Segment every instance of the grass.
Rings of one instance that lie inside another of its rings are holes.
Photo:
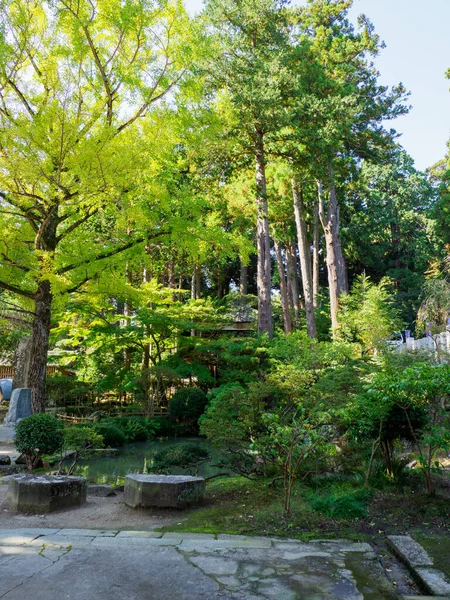
[[[450,579],[450,537],[447,535],[435,535],[417,534],[413,536],[427,551],[434,561],[434,566],[445,573]]]
[[[215,479],[207,485],[207,495],[203,506],[183,513],[183,519],[178,524],[169,526],[160,530],[194,533],[264,535],[296,538],[302,540],[343,537],[355,540],[367,540],[377,536],[408,531],[420,533],[432,531],[438,533],[449,532],[449,497],[430,498],[423,493],[420,480],[412,480],[413,488],[400,489],[393,486],[382,491],[366,490],[358,477],[329,476],[326,480],[313,480],[307,485],[298,485],[294,491],[290,514],[283,511],[283,492],[281,488],[268,486],[268,481],[253,481],[240,477]]]

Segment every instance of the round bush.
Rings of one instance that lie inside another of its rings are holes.
[[[196,474],[199,467],[210,459],[210,451],[203,445],[191,443],[182,443],[166,448],[155,453],[153,457],[152,465],[148,468],[149,472],[162,473],[169,473],[174,469],[183,469],[189,472]]]
[[[16,426],[15,435],[15,444],[18,451],[25,454],[28,468],[31,469],[35,467],[40,457],[45,454],[52,454],[60,450],[63,444],[63,424],[53,415],[41,413],[37,413],[21,420]]]
[[[102,422],[96,424],[94,428],[97,433],[103,438],[103,442],[105,447],[110,447],[115,448],[124,445],[127,441],[125,433],[117,426],[111,423],[100,423]]]
[[[208,399],[205,393],[200,389],[193,387],[188,387],[186,388],[181,388],[175,392],[169,403],[169,415],[172,419],[177,420],[197,421],[205,410]]]

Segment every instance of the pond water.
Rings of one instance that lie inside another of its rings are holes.
[[[118,456],[93,458],[80,461],[74,474],[84,476],[90,481],[95,481],[99,483],[106,483],[112,485],[122,485],[127,474],[132,473],[146,473],[153,453],[180,443],[190,442],[206,446],[211,451],[211,460],[200,467],[198,475],[205,477],[209,477],[224,470],[213,466],[220,458],[220,454],[209,446],[203,438],[170,438],[162,440],[153,440],[124,445],[119,451]],[[184,469],[173,469],[171,474],[186,474]]]

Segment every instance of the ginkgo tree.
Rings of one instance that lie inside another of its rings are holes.
[[[52,303],[55,294],[75,291],[92,278],[105,259],[167,233],[160,206],[154,207],[145,188],[144,173],[153,166],[155,153],[165,137],[159,135],[157,118],[148,124],[157,103],[170,95],[182,78],[192,58],[190,22],[182,6],[176,1],[59,0],[55,2],[30,2],[26,0],[6,0],[0,6],[0,219],[2,230],[0,245],[0,288],[23,299],[33,319],[29,381],[34,412],[42,409],[45,393],[45,376]],[[138,215],[128,219],[127,212],[138,208]]]

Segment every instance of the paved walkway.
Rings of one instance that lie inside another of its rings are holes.
[[[390,600],[397,597],[370,545],[345,541],[318,541],[311,543],[276,539],[221,535],[165,533],[129,531],[66,529],[2,529],[0,533],[0,599],[11,600],[176,600],[216,599],[225,600]]]

